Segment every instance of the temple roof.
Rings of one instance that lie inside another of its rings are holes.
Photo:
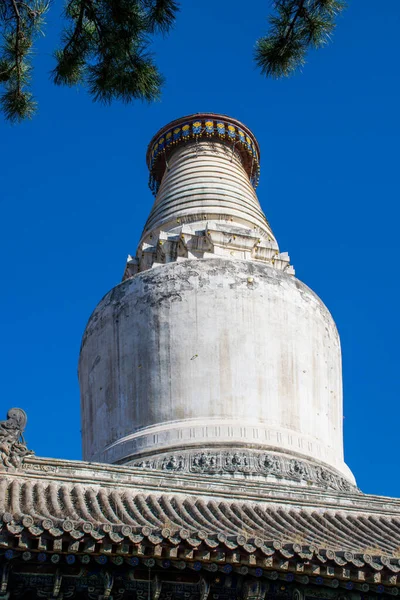
[[[152,558],[196,564],[209,569],[211,564],[228,568],[243,567],[258,570],[258,574],[276,572],[286,572],[365,583],[396,585],[400,564],[400,501],[353,492],[342,493],[333,491],[309,490],[287,485],[256,482],[227,482],[214,477],[190,474],[169,474],[132,468],[81,462],[26,457],[20,467],[6,471],[0,482],[0,546],[13,552],[24,551],[86,556],[135,556],[142,560]]]

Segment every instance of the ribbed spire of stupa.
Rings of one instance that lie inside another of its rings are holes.
[[[205,258],[215,255],[267,262],[293,274],[287,253],[280,253],[270,226],[262,210],[255,191],[258,182],[260,154],[258,144],[253,134],[245,126],[235,119],[210,113],[201,113],[176,120],[160,130],[150,142],[147,154],[147,161],[150,173],[150,186],[156,198],[143,232],[135,258],[129,256],[125,278],[159,263],[165,263],[184,258]]]

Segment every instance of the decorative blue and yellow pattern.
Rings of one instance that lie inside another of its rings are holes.
[[[156,195],[160,182],[159,170],[161,157],[165,155],[166,150],[179,143],[186,142],[191,139],[197,139],[203,136],[208,137],[216,137],[227,142],[233,143],[239,151],[241,147],[251,160],[246,162],[251,165],[247,170],[252,184],[255,189],[257,185],[259,177],[259,161],[257,149],[252,139],[242,130],[236,124],[224,119],[220,119],[216,121],[209,119],[201,120],[195,117],[193,121],[189,121],[180,126],[176,126],[168,130],[163,132],[159,139],[153,144],[150,156],[150,187]]]
[[[199,121],[195,121],[192,126],[193,134],[197,136],[201,134],[202,126],[201,122]]]
[[[205,122],[205,126],[206,134],[208,135],[212,135],[214,132],[214,122],[209,120],[208,120],[206,121]]]
[[[225,135],[225,124],[222,122],[217,122],[217,130],[218,134],[220,137],[224,137]]]
[[[173,142],[176,142],[180,140],[181,136],[181,129],[182,128],[178,127],[173,130]]]

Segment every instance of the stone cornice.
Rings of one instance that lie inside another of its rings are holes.
[[[291,572],[295,577],[318,578],[326,584],[334,578],[341,585],[351,581],[355,585],[393,590],[400,584],[400,500],[360,494],[304,489],[294,486],[258,482],[231,482],[200,474],[181,474],[83,462],[26,457],[21,468],[4,470],[0,482],[0,552],[6,560],[61,563],[87,562],[151,566],[162,560],[178,569],[217,570],[227,573],[235,569],[245,569],[255,577],[276,578]]]
[[[328,510],[347,510],[389,515],[400,517],[400,499],[382,496],[364,494],[357,491],[348,493],[331,490],[325,492],[307,487],[247,479],[243,480],[227,480],[216,476],[180,472],[167,474],[161,470],[149,470],[128,465],[121,466],[81,461],[30,456],[26,458],[20,469],[10,469],[3,471],[8,480],[16,479],[30,481],[54,482],[96,486],[117,488],[150,493],[154,491],[170,493],[211,497],[219,500],[230,499],[234,496],[236,501],[275,502],[284,505],[308,508],[324,508]]]

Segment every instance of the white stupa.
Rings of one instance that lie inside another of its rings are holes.
[[[295,278],[287,253],[281,253],[255,192],[259,171],[259,147],[253,134],[240,122],[222,115],[202,113],[176,120],[159,131],[150,144],[147,156],[151,186],[157,195],[134,258],[129,257],[123,281],[102,299],[89,320],[82,342],[79,366],[82,410],[83,460],[205,473],[219,476],[292,481],[305,486],[326,477],[338,488],[354,484],[354,478],[343,459],[342,408],[342,374],[340,341],[334,321],[325,305],[307,286]]]

